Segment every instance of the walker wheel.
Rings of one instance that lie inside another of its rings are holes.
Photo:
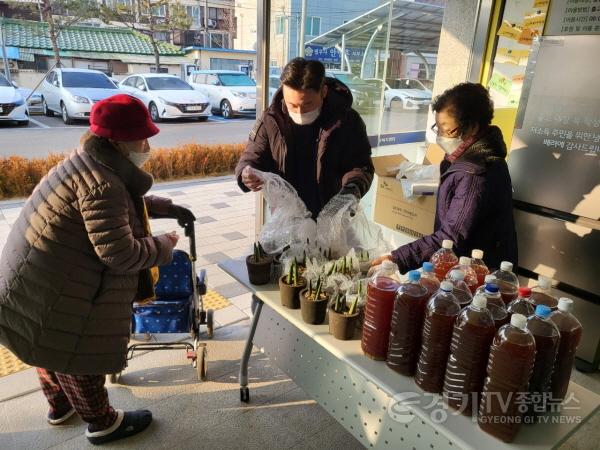
[[[196,367],[198,376],[198,380],[202,382],[207,380],[207,350],[205,344],[196,351],[196,356],[197,358],[196,363]]]
[[[207,328],[207,335],[210,340],[214,337],[214,312],[211,308],[206,311],[207,315],[207,321],[206,319]]]

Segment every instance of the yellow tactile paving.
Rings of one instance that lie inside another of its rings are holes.
[[[22,362],[13,354],[7,349],[1,346],[0,347],[0,377],[6,376],[29,368],[29,366]]]
[[[231,303],[224,297],[215,291],[211,290],[208,290],[206,295],[203,297],[204,307],[205,310],[210,309],[217,310],[222,309],[231,305]]]

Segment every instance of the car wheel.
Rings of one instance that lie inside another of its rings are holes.
[[[231,104],[228,100],[223,100],[221,103],[221,113],[223,118],[226,119],[230,119],[234,116]]]
[[[67,125],[71,125],[74,124],[74,120],[69,116],[68,111],[65,104],[63,103],[61,103],[61,113],[63,122]]]
[[[150,103],[149,107],[149,111],[151,116],[152,121],[156,123],[161,122],[162,119],[161,119],[158,108],[155,103]]]
[[[44,115],[48,117],[52,117],[54,116],[54,112],[51,110],[50,110],[48,106],[45,98],[43,98],[42,101],[42,106]]]

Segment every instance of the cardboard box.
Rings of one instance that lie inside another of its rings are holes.
[[[377,176],[375,196],[374,221],[391,229],[400,232],[416,237],[427,235],[433,233],[436,205],[436,196],[421,196],[408,199],[404,197],[400,181],[395,178],[395,174],[388,171],[389,167],[398,167],[406,158],[401,155],[372,157]],[[436,160],[440,161],[443,156],[441,149],[429,146],[425,164]]]

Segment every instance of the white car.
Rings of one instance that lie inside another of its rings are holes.
[[[55,68],[47,74],[40,87],[40,91],[42,98],[42,108],[45,115],[50,117],[57,113],[62,117],[63,122],[67,125],[74,124],[76,120],[88,120],[93,105],[98,102],[121,92],[113,82],[102,72],[96,70],[67,68]]]
[[[432,92],[428,89],[417,79],[404,78],[395,80],[393,89],[385,82],[385,107],[389,110],[393,101],[401,101],[404,109],[417,109],[430,105],[432,101]],[[379,79],[371,79],[370,82],[375,82],[380,88],[382,81]]]
[[[28,107],[23,96],[19,91],[16,84],[9,82],[4,75],[0,74],[0,122],[15,122],[19,125],[24,126],[28,125],[29,121],[29,114]]]
[[[119,84],[121,90],[141,100],[147,107],[154,122],[159,122],[165,119],[188,118],[195,118],[201,121],[206,121],[211,114],[210,102],[206,96],[175,75],[146,73],[133,75],[126,78]]]
[[[255,115],[256,111],[256,83],[249,76],[242,72],[226,70],[199,70],[192,71],[187,80],[193,87],[207,96],[211,104],[212,110],[220,112],[224,119],[228,119],[232,118],[236,115],[248,114]]]

